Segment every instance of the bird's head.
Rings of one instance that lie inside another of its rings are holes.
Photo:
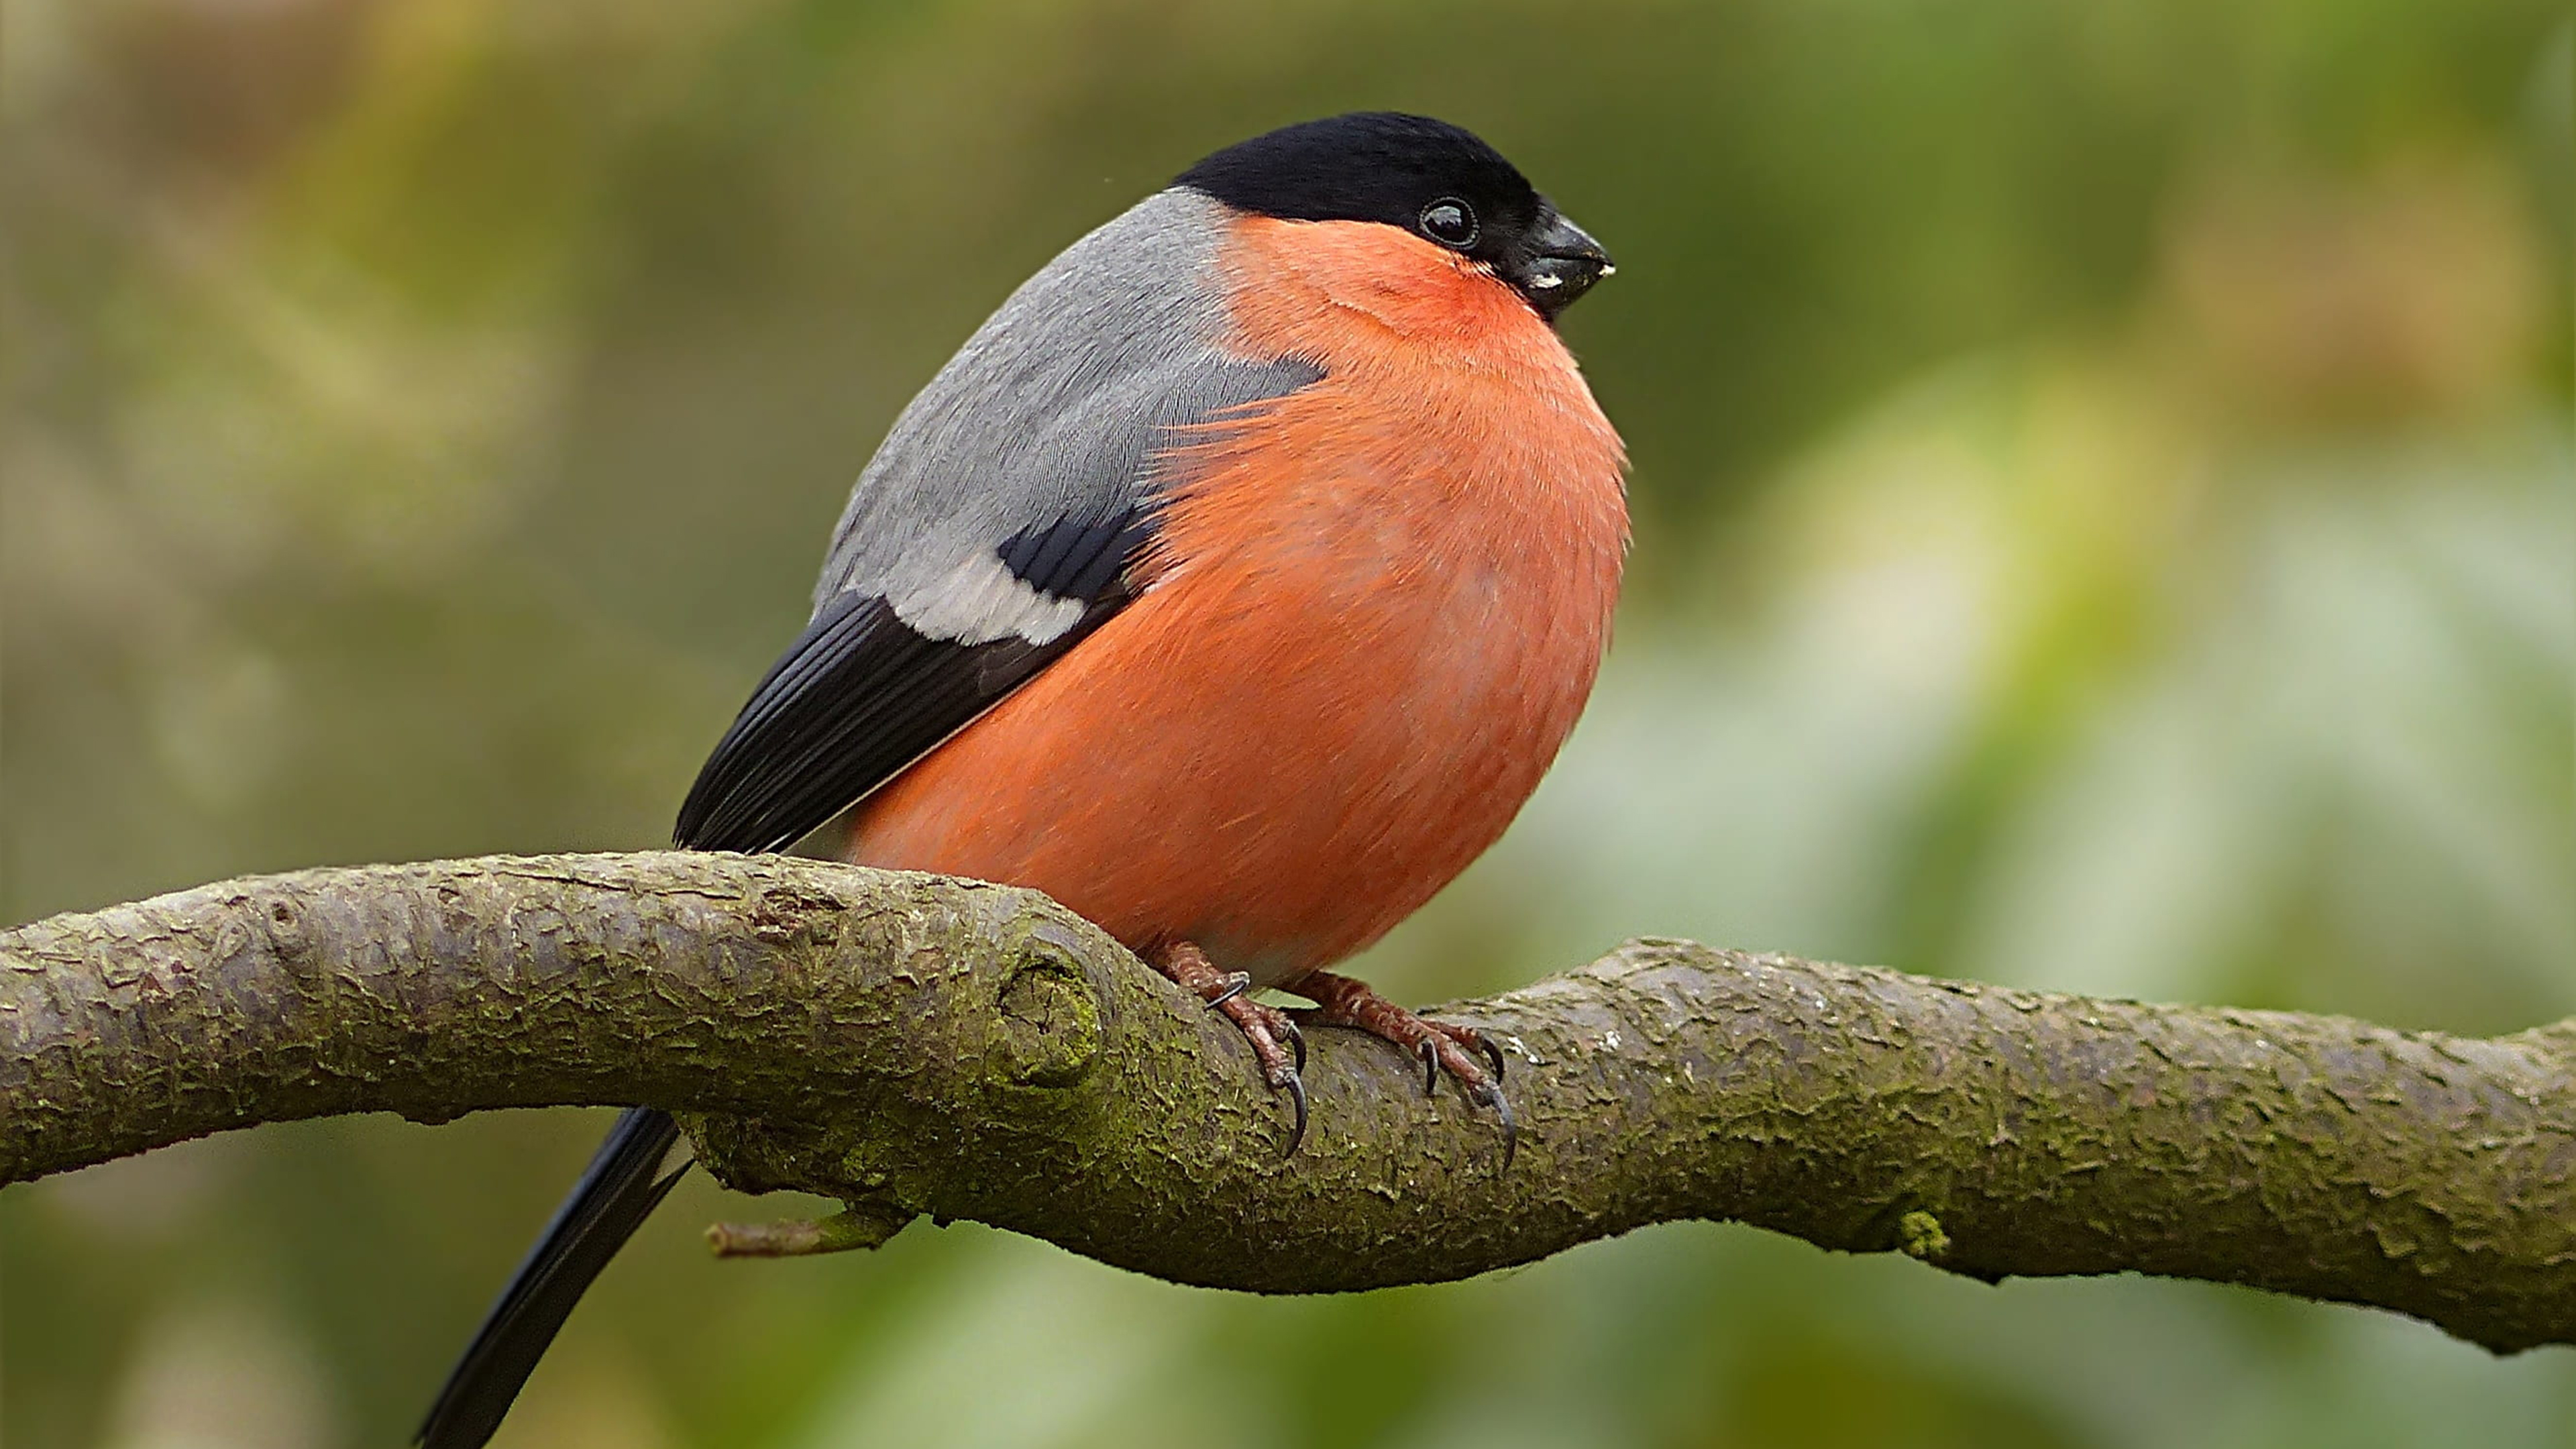
[[[1615,268],[1599,244],[1540,195],[1510,162],[1468,130],[1427,117],[1389,112],[1361,112],[1292,125],[1228,147],[1201,160],[1175,180],[1242,211],[1290,220],[1369,222],[1395,227],[1487,267],[1549,321]]]

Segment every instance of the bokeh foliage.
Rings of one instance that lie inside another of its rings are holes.
[[[13,415],[8,429],[0,906],[11,919],[302,863],[655,844],[699,757],[800,612],[839,495],[896,408],[1007,289],[1066,241],[1215,145],[1292,118],[1366,105],[1432,110],[1483,130],[1613,249],[1622,269],[1565,327],[1633,451],[1640,537],[1620,640],[1592,716],[1513,837],[1362,968],[1414,999],[1509,984],[1649,931],[2070,989],[2324,1010],[2482,1033],[2576,1012],[2576,501],[2568,482],[2571,27],[2537,0],[1790,0],[1211,5],[849,0],[17,0],[0,17]],[[1665,1229],[1466,1286],[1275,1303],[1168,1288],[972,1227],[915,1228],[879,1254],[778,1266],[708,1262],[696,1226],[765,1210],[696,1183],[663,1212],[578,1317],[511,1426],[517,1445],[2561,1445],[2576,1440],[2576,1360],[2556,1351],[2500,1362],[2398,1320],[2148,1281],[1982,1287],[1719,1227]],[[20,1445],[377,1445],[397,1439],[601,1124],[574,1112],[291,1127],[197,1144],[0,1197],[0,1440]]]

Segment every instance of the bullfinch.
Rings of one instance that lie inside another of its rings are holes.
[[[1605,647],[1627,544],[1623,449],[1552,323],[1612,268],[1602,249],[1474,134],[1423,116],[1365,112],[1294,125],[1219,151],[1065,250],[1010,296],[902,412],[857,483],[831,540],[811,616],[716,746],[677,818],[677,844],[710,851],[777,852],[818,833],[844,860],[1036,887],[1093,921],[1240,1027],[1262,1079],[1292,1107],[1288,1151],[1305,1132],[1302,1022],[1365,1030],[1420,1058],[1433,1088],[1445,1072],[1512,1133],[1499,1052],[1471,1029],[1422,1019],[1326,968],[1370,944],[1430,898],[1502,834],[1577,722]],[[427,1449],[483,1445],[578,1297],[688,1166],[673,1118],[642,1107],[625,1113],[479,1329],[421,1429]],[[1269,987],[1313,1000],[1296,1018],[1250,994]]]

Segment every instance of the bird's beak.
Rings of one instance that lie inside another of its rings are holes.
[[[1524,254],[1502,269],[1505,277],[1551,322],[1559,312],[1616,269],[1607,254],[1589,234],[1554,209],[1553,205],[1546,206],[1527,242]]]

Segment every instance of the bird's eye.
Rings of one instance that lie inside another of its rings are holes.
[[[1466,202],[1456,198],[1442,198],[1427,205],[1420,214],[1419,224],[1424,234],[1442,245],[1461,250],[1472,246],[1480,234],[1480,228],[1474,209]]]

